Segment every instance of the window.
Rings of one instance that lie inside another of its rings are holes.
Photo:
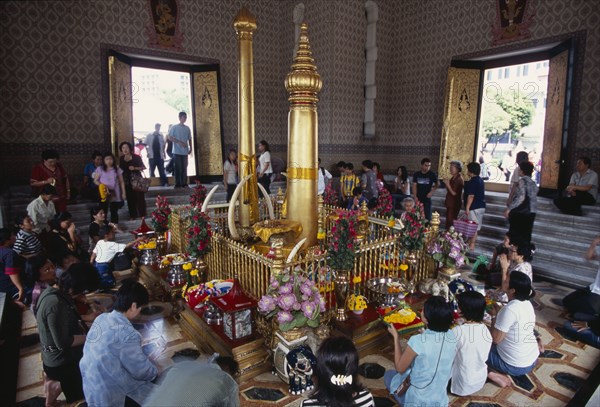
[[[487,80],[490,81],[492,80],[492,76],[493,74],[491,70],[488,70],[487,75]]]
[[[523,76],[527,76],[528,75],[528,71],[529,65],[524,65],[523,70]]]
[[[510,68],[508,67],[504,69],[504,75],[505,79],[508,79],[510,75]]]

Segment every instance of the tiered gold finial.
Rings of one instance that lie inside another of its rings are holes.
[[[239,39],[252,39],[253,32],[257,29],[257,25],[255,16],[244,6],[240,10],[236,16],[233,23],[234,28],[237,34]]]
[[[317,93],[322,89],[322,81],[318,73],[310,47],[308,36],[308,25],[304,22],[300,28],[300,35],[298,49],[291,68],[291,72],[287,76],[285,82],[285,86],[290,95],[288,100],[293,104],[310,104],[315,105],[318,100]]]

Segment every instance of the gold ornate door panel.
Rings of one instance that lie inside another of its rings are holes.
[[[195,155],[197,158],[197,174],[203,176],[223,175],[223,157],[221,137],[221,117],[220,113],[218,79],[217,71],[193,72],[196,138],[195,143]]]
[[[544,130],[542,159],[540,187],[550,189],[556,189],[558,188],[561,153],[563,134],[565,101],[569,51],[567,50],[555,56],[550,59],[549,66],[548,86],[546,96],[547,100],[546,105],[546,112]]]
[[[438,171],[440,178],[450,179],[449,165],[450,161],[455,160],[461,161],[465,165],[472,161],[475,146],[477,129],[477,118],[479,99],[479,91],[481,71],[477,69],[468,69],[449,67],[448,72],[448,77],[446,85],[446,95]]]
[[[133,117],[132,104],[133,100],[132,91],[131,65],[122,61],[114,56],[109,56],[108,62],[109,66],[110,106],[111,140],[111,146],[115,155],[118,155],[118,145],[124,141],[133,142]]]

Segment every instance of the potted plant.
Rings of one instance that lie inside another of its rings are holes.
[[[425,239],[428,231],[428,220],[425,218],[422,204],[418,203],[415,207],[408,210],[403,213],[400,219],[401,223],[403,226],[401,233],[399,233],[399,245],[406,251],[412,251],[421,250],[424,246]]]
[[[187,241],[187,250],[189,254],[197,259],[196,266],[202,282],[206,281],[207,275],[207,267],[203,260],[203,256],[211,251],[211,240],[212,234],[209,215],[201,211],[199,207],[194,207],[190,214],[190,225],[187,229],[185,237]]]
[[[192,188],[193,190],[189,201],[191,206],[194,207],[201,207],[205,200],[207,195],[207,190],[201,183],[197,182],[196,187]]]

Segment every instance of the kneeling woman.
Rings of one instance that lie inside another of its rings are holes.
[[[530,299],[536,295],[532,287],[530,278],[521,271],[513,271],[509,277],[507,294],[509,303],[499,310],[496,317],[492,317],[492,327],[490,328],[493,341],[487,363],[490,370],[487,377],[502,387],[510,386],[511,380],[505,375],[517,376],[524,375],[533,370],[537,361],[539,354],[538,344],[534,333],[535,321],[535,314]]]
[[[447,406],[449,401],[446,389],[450,377],[453,360],[455,356],[457,340],[453,332],[449,330],[453,320],[453,312],[451,306],[441,296],[432,296],[425,302],[421,317],[427,328],[423,333],[411,337],[405,350],[401,350],[400,346],[399,335],[394,327],[390,326],[389,331],[394,339],[394,358],[395,370],[387,371],[384,377],[385,385],[400,405],[413,406],[427,405],[432,406]]]

